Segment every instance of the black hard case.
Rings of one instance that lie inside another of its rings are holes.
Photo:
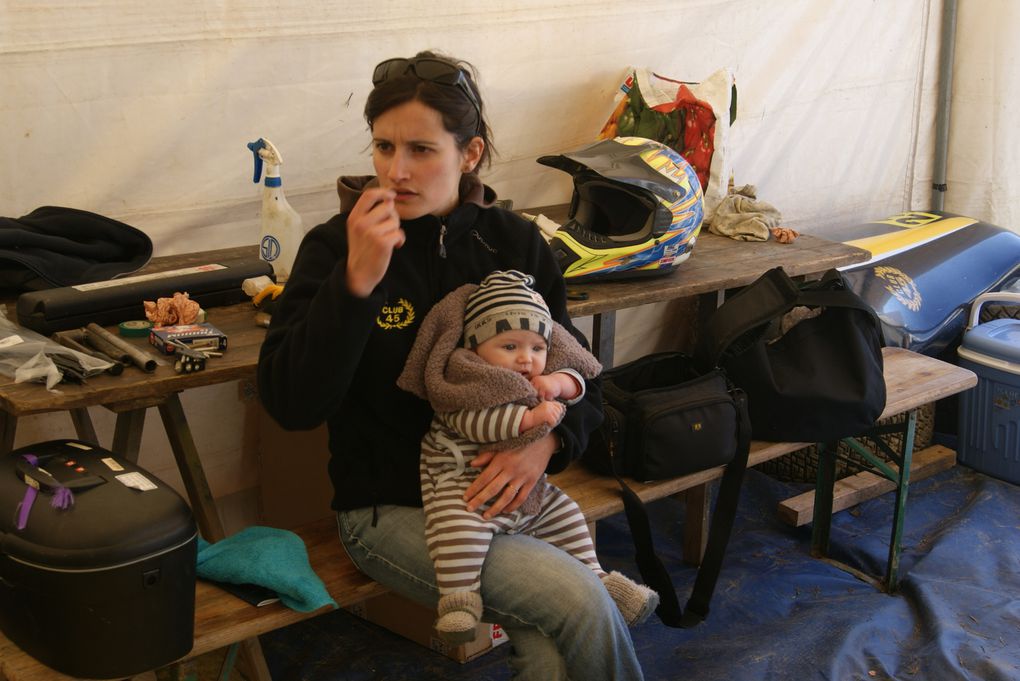
[[[57,331],[83,327],[92,322],[105,326],[139,318],[143,310],[142,301],[174,296],[174,292],[187,291],[191,299],[205,308],[235,304],[250,300],[241,287],[245,279],[261,276],[273,277],[273,267],[268,263],[255,257],[235,257],[166,272],[119,278],[107,281],[26,292],[19,296],[16,305],[17,323],[43,335],[50,335]]]
[[[101,679],[126,677],[167,664],[190,652],[193,643],[197,530],[190,508],[178,493],[148,472],[97,446],[74,440],[56,440],[20,448],[0,459],[0,628],[8,638],[33,657],[56,670],[72,676]],[[39,492],[23,529],[17,530],[17,510],[26,493],[26,475],[39,483]],[[74,504],[63,511],[50,506],[58,485],[72,489]],[[156,486],[148,491],[133,490],[116,477],[135,473]],[[38,458],[37,468],[25,460],[26,453]]]

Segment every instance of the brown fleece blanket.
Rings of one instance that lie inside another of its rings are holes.
[[[539,403],[537,392],[527,379],[516,372],[488,364],[475,353],[462,347],[464,312],[467,297],[478,288],[476,284],[466,284],[451,292],[432,308],[423,321],[397,384],[401,388],[429,402],[436,412],[484,409],[511,402],[533,407]],[[603,367],[562,325],[554,321],[545,373],[567,368],[575,369],[586,379],[595,378]],[[486,448],[493,451],[515,449],[540,439],[552,430],[544,424]]]

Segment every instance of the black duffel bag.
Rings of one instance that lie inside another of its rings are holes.
[[[873,309],[851,290],[838,270],[829,270],[818,280],[797,285],[781,268],[774,268],[724,302],[712,315],[700,334],[698,356],[701,367],[722,367],[732,382],[746,392],[754,439],[774,441],[829,442],[862,433],[873,426],[884,410],[886,398],[882,353],[883,339],[880,323]]]
[[[720,369],[699,375],[691,358],[677,351],[650,355],[603,372],[603,403],[606,419],[592,436],[581,462],[598,473],[616,476],[621,488],[625,510],[636,549],[636,561],[644,582],[658,593],[661,600],[656,612],[664,624],[674,627],[691,627],[706,618],[736,513],[740,489],[749,454],[750,428],[743,391],[732,387]],[[726,465],[711,522],[707,545],[687,607],[681,609],[668,571],[655,553],[648,516],[643,503],[622,477],[646,481],[675,477]]]

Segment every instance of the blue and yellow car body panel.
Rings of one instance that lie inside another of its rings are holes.
[[[854,290],[873,307],[882,322],[887,344],[934,356],[958,345],[966,325],[971,302],[980,294],[998,290],[1020,275],[1020,233],[972,218],[939,211],[912,211],[827,234],[829,238],[865,249],[873,255],[869,261],[842,270]]]

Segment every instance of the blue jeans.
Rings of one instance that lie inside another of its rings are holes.
[[[481,595],[484,603],[483,620],[501,625],[507,632],[512,648],[511,662],[517,681],[550,681],[570,679],[577,681],[640,681],[643,677],[627,626],[610,596],[592,570],[557,548],[530,536],[498,534],[494,539],[483,566]],[[373,509],[367,508],[337,513],[341,541],[358,568],[389,589],[433,608],[439,602],[434,569],[425,544],[424,512],[419,507],[379,506],[376,526],[372,525]]]

